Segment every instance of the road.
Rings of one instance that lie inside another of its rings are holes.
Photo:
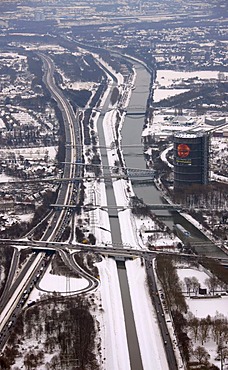
[[[15,251],[13,257],[12,262],[6,284],[5,289],[1,298],[0,307],[0,348],[1,350],[4,346],[18,314],[19,314],[28,296],[28,292],[34,287],[35,283],[41,274],[41,270],[45,265],[45,260],[47,256],[45,252],[35,253],[30,257],[16,277],[17,268],[19,257],[19,253]],[[42,59],[44,66],[44,81],[48,87],[52,95],[57,102],[63,114],[66,141],[72,143],[66,149],[63,177],[73,179],[77,176],[81,176],[81,169],[75,165],[76,161],[81,161],[81,149],[77,149],[79,143],[81,148],[80,131],[77,122],[77,118],[72,108],[69,103],[64,97],[61,91],[56,87],[54,79],[54,66],[50,58],[42,53],[38,55]],[[53,210],[49,220],[49,226],[42,239],[44,241],[55,241],[60,239],[65,228],[69,221],[70,213],[65,207],[59,211]],[[75,182],[62,182],[58,194],[58,201],[62,204],[72,204],[75,194],[79,190],[75,188]],[[72,261],[69,253],[64,252],[64,259],[81,274],[80,268]],[[98,281],[87,276],[90,288],[98,285]]]
[[[45,265],[47,261],[45,258],[45,253],[43,252],[38,254],[34,254],[27,264],[23,271],[19,276],[19,278],[15,280],[10,290],[3,300],[1,300],[0,321],[0,350],[2,350],[9,337],[11,331],[16,321],[17,317],[21,311],[25,302],[27,299],[30,292],[33,288]]]
[[[168,331],[165,315],[159,294],[157,287],[154,271],[153,260],[149,254],[145,259],[145,264],[151,285],[152,293],[152,300],[157,316],[160,330],[168,363],[170,369],[174,370],[178,370],[175,354],[173,348],[173,344]]]
[[[65,158],[63,178],[73,179],[80,176],[79,169],[75,166],[76,161],[81,162],[81,148],[80,131],[77,120],[78,119],[73,110],[70,104],[61,91],[56,85],[54,79],[54,65],[52,61],[48,56],[39,53],[38,55],[43,60],[45,74],[44,75],[44,82],[57,103],[62,113],[64,121],[65,133],[66,142],[72,144],[65,147]],[[55,214],[47,232],[44,237],[45,240],[58,240],[61,236],[65,227],[68,223],[68,211],[64,208],[59,211],[55,211]],[[79,189],[75,189],[75,182],[62,182],[59,189],[57,203],[64,204],[71,204],[74,190],[76,191]]]

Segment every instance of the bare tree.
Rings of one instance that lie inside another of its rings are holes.
[[[212,321],[212,329],[213,337],[216,343],[219,344],[219,342],[222,338],[225,342],[227,340],[228,332],[228,325],[227,320],[224,315],[220,314],[217,314]]]
[[[207,340],[210,328],[211,323],[211,319],[209,315],[208,314],[207,318],[202,318],[200,321],[199,330],[199,334],[201,341],[202,346],[206,340]]]
[[[213,296],[215,292],[215,291],[218,286],[219,282],[217,277],[213,275],[212,277],[205,279],[205,284],[208,288],[211,293],[212,291]]]
[[[200,284],[197,278],[196,277],[192,277],[191,280],[191,282],[193,291],[193,293],[194,291],[196,296],[198,291],[199,290]]]
[[[189,328],[192,332],[194,336],[194,341],[196,342],[198,335],[200,323],[199,319],[197,317],[193,317],[192,319],[188,321]]]
[[[191,279],[189,277],[185,277],[184,280],[184,282],[186,286],[187,293],[190,295],[192,283],[191,285]]]
[[[204,347],[200,346],[196,347],[196,348],[193,353],[194,357],[197,359],[200,364],[208,364],[208,363],[210,356],[208,352],[206,351]]]
[[[227,358],[228,360],[228,347],[226,347],[221,343],[220,343],[217,348],[217,353],[221,361],[221,364],[224,364],[224,362]]]

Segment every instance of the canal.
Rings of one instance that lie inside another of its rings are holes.
[[[118,274],[122,299],[128,345],[131,370],[143,370],[142,362],[137,335],[135,325],[125,265],[124,263],[120,264],[117,263]],[[123,127],[121,132],[122,136],[122,142],[125,161],[127,167],[140,168],[146,168],[146,164],[143,153],[143,145],[141,145],[141,138],[144,121],[144,117],[136,116],[126,116]],[[209,242],[205,235],[184,218],[177,212],[170,213],[166,210],[160,211],[155,211],[156,216],[163,215],[170,216],[164,222],[171,230],[174,224],[179,223],[190,232],[194,241],[208,244],[206,248],[201,246],[196,247],[197,252],[224,258],[225,254],[213,244]],[[133,62],[137,73],[135,84],[135,89],[133,90],[128,109],[132,112],[141,110],[145,112],[146,104],[148,98],[150,85],[150,74],[141,64]],[[146,203],[155,204],[163,204],[164,202],[160,193],[153,184],[150,184],[141,186],[134,186],[134,193]],[[122,242],[117,210],[111,210],[112,216],[109,218],[113,243],[121,244]],[[98,124],[99,146],[105,147],[105,142],[102,121],[103,123],[103,113],[98,120]],[[106,185],[107,200],[108,204],[116,205],[114,192],[112,186]],[[106,148],[101,148],[102,166],[108,165],[107,154]],[[108,110],[109,96],[102,110],[104,114]],[[110,175],[109,169],[104,170],[106,176]],[[126,147],[130,145],[136,145],[133,147]]]
[[[143,146],[141,143],[141,138],[144,122],[144,117],[136,116],[126,116],[122,131],[122,140],[123,150],[126,166],[129,167],[146,168],[146,162],[143,153]],[[195,250],[200,254],[221,258],[227,257],[225,253],[207,239],[205,235],[177,212],[170,213],[167,211],[159,211],[161,210],[153,212],[158,216],[162,214],[163,215],[171,216],[168,219],[163,221],[172,231],[174,224],[180,224],[191,233],[190,241],[195,242]],[[128,109],[130,112],[139,111],[145,111],[146,103],[148,98],[150,85],[150,74],[141,64],[133,62],[137,72],[135,84],[135,88],[132,95]],[[151,204],[162,204],[164,201],[160,193],[157,189],[154,184],[145,184],[142,186],[134,186],[134,193],[146,203]],[[127,147],[127,145],[136,145],[133,147]]]
[[[128,346],[130,365],[131,370],[143,370],[143,368],[140,350],[138,340],[135,324],[129,288],[126,270],[125,263],[121,261],[121,263],[117,263],[117,268],[122,301],[123,307],[125,326]],[[122,244],[121,234],[118,216],[118,211],[113,208],[109,214],[109,218],[111,230],[112,240],[113,244]],[[107,150],[105,147],[105,141],[103,127],[103,118],[101,115],[98,121],[98,129],[99,141],[102,163],[103,166],[107,166],[109,165],[107,157]],[[104,174],[109,181],[106,182],[106,186],[107,204],[112,205],[116,205],[116,202],[114,193],[113,188],[110,184],[112,180],[110,176],[110,170],[107,168],[103,168]],[[101,112],[104,113],[108,110],[109,96]],[[113,215],[110,218],[110,213]]]

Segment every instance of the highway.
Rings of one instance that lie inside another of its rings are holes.
[[[46,264],[47,256],[45,251],[36,252],[31,256],[17,275],[16,274],[19,258],[19,252],[15,250],[13,257],[8,277],[6,283],[4,291],[1,297],[0,308],[0,350],[4,347],[10,331],[28,296],[28,294],[34,286],[35,282],[40,278],[42,270]],[[54,79],[54,66],[50,58],[42,53],[38,55],[42,59],[44,66],[44,81],[52,94],[63,114],[66,141],[72,143],[72,146],[66,148],[65,162],[64,166],[63,177],[71,179],[81,176],[81,170],[74,163],[81,160],[81,149],[79,150],[76,144],[81,144],[80,139],[80,131],[77,123],[77,119],[69,103],[63,96],[61,91],[56,87]],[[45,242],[59,240],[65,228],[69,221],[69,210],[63,208],[60,210],[52,210],[49,216],[49,225],[42,239]],[[61,183],[58,194],[58,202],[62,204],[71,204],[76,191],[78,191],[74,182],[69,181]],[[89,283],[90,290],[100,283],[92,277],[86,276]],[[65,261],[69,260],[71,265],[81,274],[80,268],[72,261],[65,251],[64,256]]]
[[[38,53],[44,64],[44,80],[49,90],[56,101],[57,101],[58,105],[62,112],[65,126],[65,134],[66,142],[73,144],[66,147],[64,171],[63,178],[74,179],[76,176],[76,168],[75,164],[77,160],[81,159],[81,154],[76,145],[77,144],[81,144],[80,139],[80,132],[76,121],[77,119],[70,104],[59,89],[57,87],[54,80],[54,65],[52,61],[48,56]],[[67,212],[64,208],[60,212],[56,212],[48,232],[45,236],[44,239],[52,240],[60,238],[66,224]],[[58,195],[58,199],[57,202],[61,204],[71,204],[73,191],[74,191],[75,184],[69,181],[61,183]]]
[[[2,306],[3,308],[5,303],[6,303],[13,280],[15,276],[15,272],[17,269],[19,263],[20,253],[17,248],[14,248],[13,251],[13,256],[12,256],[10,268],[7,278],[2,295],[1,294],[0,309],[0,313],[2,308]]]
[[[23,274],[19,274],[20,278],[15,280],[15,281],[9,292],[3,300],[1,300],[0,323],[0,350],[2,350],[9,336],[13,326],[16,321],[17,317],[21,311],[26,300],[27,300],[29,293],[33,288],[40,274],[46,263],[45,259],[45,253],[43,252],[33,256],[26,265],[26,267],[23,271]]]

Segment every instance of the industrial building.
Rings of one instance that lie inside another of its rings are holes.
[[[181,188],[194,184],[207,184],[209,175],[209,148],[210,138],[209,134],[200,132],[196,133],[190,132],[181,132],[174,134],[173,140],[174,142],[174,190]]]

